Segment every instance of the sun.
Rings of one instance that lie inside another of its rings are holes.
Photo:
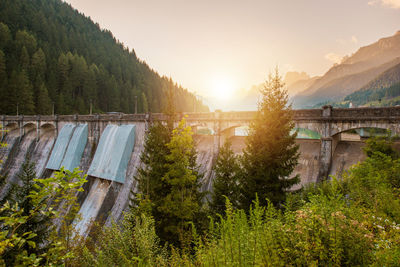
[[[216,77],[213,82],[212,89],[212,95],[218,100],[225,101],[229,100],[232,96],[234,91],[234,84],[233,80],[227,77]]]

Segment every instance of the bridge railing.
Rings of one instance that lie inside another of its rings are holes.
[[[400,117],[400,107],[364,107],[360,108],[354,108],[346,109],[342,108],[338,109],[332,109],[332,117],[335,118],[352,118],[356,119],[369,118],[383,118]]]
[[[310,121],[331,120],[355,120],[378,119],[396,119],[400,120],[400,106],[398,107],[386,107],[372,108],[368,107],[364,108],[330,108],[330,115],[323,116],[323,109],[308,109],[294,110],[294,121],[309,120]],[[161,113],[143,114],[129,114],[117,113],[115,114],[74,115],[18,115],[5,115],[1,116],[3,121],[79,121],[83,122],[98,121],[132,121],[167,120],[167,115]],[[186,115],[188,121],[213,121],[217,120],[228,121],[249,121],[255,118],[256,111],[243,111],[225,112],[218,111],[214,112],[190,113],[178,113],[175,118],[179,120]]]

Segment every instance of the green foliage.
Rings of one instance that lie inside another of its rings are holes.
[[[366,141],[366,145],[363,149],[364,153],[369,157],[373,157],[375,152],[379,152],[384,154],[394,159],[398,158],[399,157],[398,153],[393,147],[393,139],[391,136],[391,131],[387,132],[386,136],[375,136],[370,138]]]
[[[134,198],[131,200],[132,204],[131,208],[135,214],[140,214],[144,213],[148,215],[152,215],[155,221],[155,225],[157,233],[163,241],[168,240],[168,236],[164,235],[161,231],[164,224],[168,223],[167,219],[163,217],[163,214],[158,211],[157,207],[161,206],[163,200],[170,190],[170,186],[162,179],[168,170],[166,157],[170,151],[166,145],[170,142],[171,137],[171,133],[166,126],[159,122],[157,122],[151,126],[147,133],[143,152],[141,155],[141,160],[143,164],[138,170],[138,174],[135,178],[138,183],[138,193],[134,194]]]
[[[43,111],[42,106],[44,94],[42,84],[47,88],[49,99],[44,102],[55,102],[56,113],[89,113],[89,103],[93,102],[93,112],[119,111],[126,113],[134,113],[134,97],[138,96],[138,112],[161,112],[166,105],[164,94],[164,89],[170,85],[175,94],[174,101],[181,111],[193,111],[194,100],[199,111],[208,111],[208,108],[199,101],[188,91],[165,77],[161,77],[144,62],[137,58],[135,52],[130,50],[121,43],[107,30],[103,30],[89,18],[75,10],[68,4],[60,0],[37,0],[33,1],[15,0],[5,0],[0,2],[0,49],[4,54],[4,60],[0,57],[0,91],[2,96],[7,96],[0,99],[0,114],[16,114],[16,102],[19,102],[20,114],[30,114],[36,111],[45,114],[49,113],[47,106]],[[14,89],[7,93],[2,91],[2,68],[4,68],[8,80],[13,80],[10,86]],[[13,78],[18,75],[25,70],[25,79],[30,86],[20,87]],[[25,96],[24,100],[17,100],[19,95]],[[29,99],[30,94],[33,98]]]
[[[19,197],[25,196],[23,199],[17,199],[16,203],[12,204],[8,201],[0,209],[0,213],[5,216],[0,217],[1,230],[0,235],[0,260],[2,264],[12,259],[6,258],[12,250],[14,253],[13,265],[34,266],[38,266],[39,264],[50,265],[59,265],[65,262],[74,255],[69,251],[71,239],[71,234],[66,234],[66,230],[75,214],[66,213],[65,209],[57,210],[61,203],[64,207],[72,207],[72,210],[76,210],[78,205],[76,196],[77,192],[82,191],[82,185],[86,182],[86,178],[79,176],[80,172],[76,169],[73,173],[63,169],[58,172],[51,178],[39,179],[31,179],[33,175],[31,165],[27,164],[21,178],[25,180],[24,186],[22,188],[23,192],[19,192]],[[58,221],[61,226],[61,231],[57,231],[56,227],[50,227],[46,230],[49,234],[46,240],[45,244],[39,243],[47,236],[42,237],[38,236],[43,229],[38,225],[42,219],[47,222],[54,221]],[[30,188],[29,195],[25,195]],[[44,252],[39,250],[44,248]],[[18,201],[22,201],[20,205]]]
[[[43,82],[39,88],[39,90],[37,98],[37,104],[36,113],[39,114],[47,115],[51,114],[52,106],[52,104],[50,98],[49,98],[47,89],[44,83]]]
[[[27,232],[32,232],[36,235],[29,240],[37,245],[32,247],[27,242],[19,248],[11,248],[5,251],[3,256],[7,265],[14,265],[21,250],[26,251],[28,255],[34,254],[39,255],[45,252],[47,248],[47,244],[46,243],[51,229],[50,218],[43,214],[37,213],[30,215],[31,211],[35,209],[32,199],[29,196],[32,191],[37,192],[40,185],[36,180],[35,164],[28,160],[22,166],[22,171],[19,175],[19,179],[23,185],[14,184],[7,199],[12,206],[18,203],[18,205],[23,211],[21,215],[27,218],[24,224],[23,224],[14,232],[17,234],[22,235]],[[11,215],[6,213],[1,216],[9,216]]]
[[[147,98],[144,92],[143,91],[141,96],[142,100],[143,110],[144,113],[148,113],[149,111],[148,103]]]
[[[166,266],[167,258],[166,250],[161,248],[159,244],[159,240],[155,232],[154,223],[153,219],[143,214],[139,216],[135,216],[131,213],[127,213],[124,220],[119,224],[113,223],[111,227],[105,227],[98,237],[98,241],[94,250],[90,251],[86,248],[80,252],[79,257],[75,258],[72,263],[81,266],[159,266],[161,265]]]
[[[177,127],[173,130],[170,142],[166,145],[169,151],[166,157],[167,163],[167,171],[161,179],[171,188],[162,200],[160,204],[157,208],[164,218],[165,222],[161,230],[164,234],[170,236],[169,241],[175,245],[179,242],[181,246],[185,246],[186,239],[191,236],[192,222],[198,221],[201,216],[202,203],[201,202],[203,195],[199,192],[200,186],[200,176],[197,170],[196,161],[196,153],[192,137],[193,133],[190,127],[185,127],[185,119],[182,119]]]
[[[327,181],[310,187],[305,191],[294,194],[295,198],[287,198],[297,203],[286,203],[286,210],[278,210],[269,203],[265,208],[256,200],[248,215],[242,210],[233,209],[231,203],[227,202],[226,216],[216,223],[211,222],[209,234],[197,243],[194,264],[220,266],[364,266],[368,265],[377,266],[397,266],[400,259],[400,241],[399,193],[398,188],[392,186],[391,177],[397,173],[400,166],[400,162],[377,151],[374,156],[351,168],[342,180]]]
[[[215,175],[213,182],[213,190],[211,194],[211,202],[209,203],[210,207],[211,213],[215,215],[218,214],[223,215],[225,211],[226,198],[228,198],[234,207],[239,207],[239,200],[240,202],[239,193],[239,182],[241,171],[238,157],[235,156],[231,148],[231,144],[228,139],[219,151],[218,157],[216,163],[214,167],[214,171]]]
[[[251,124],[243,157],[243,174],[240,183],[242,188],[241,197],[241,202],[243,209],[248,210],[257,193],[261,200],[269,199],[275,205],[285,202],[286,191],[299,181],[299,176],[289,177],[296,166],[299,154],[298,147],[295,142],[296,132],[290,133],[294,127],[293,116],[290,104],[288,106],[288,97],[287,93],[283,88],[284,85],[277,69],[274,75],[270,74],[262,92],[262,99],[259,105],[259,109],[254,120]]]

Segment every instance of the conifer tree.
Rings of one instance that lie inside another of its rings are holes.
[[[226,196],[235,208],[239,206],[239,176],[241,171],[238,159],[235,155],[231,148],[231,143],[228,139],[220,150],[218,156],[216,163],[214,167],[215,177],[213,181],[213,189],[211,195],[210,209],[212,214],[218,214],[222,215],[225,213],[226,203]]]
[[[277,205],[285,201],[286,191],[299,182],[298,176],[291,177],[292,172],[296,166],[298,161],[298,145],[295,144],[296,133],[290,133],[294,127],[292,107],[288,102],[288,96],[277,68],[274,74],[270,74],[266,82],[262,91],[262,100],[260,101],[257,114],[253,122],[251,123],[242,162],[243,166],[243,173],[241,180],[241,204],[243,208],[248,209],[257,195],[261,203],[266,205],[266,199],[269,199],[273,204]]]
[[[33,88],[26,71],[25,69],[18,74],[16,84],[16,89],[18,100],[20,113],[23,114],[33,114],[34,112],[33,90]]]
[[[46,58],[44,53],[42,49],[40,48],[32,55],[31,64],[31,75],[36,78],[36,81],[39,77],[42,80],[44,80],[46,71]]]
[[[0,49],[4,49],[11,40],[11,34],[9,29],[7,25],[1,22],[0,23]]]
[[[150,112],[149,111],[148,103],[147,98],[144,92],[142,92],[142,96],[141,94],[142,100],[143,112],[146,113]]]
[[[201,202],[203,195],[200,191],[200,178],[195,161],[196,157],[196,153],[192,136],[193,134],[190,127],[185,127],[185,119],[182,119],[177,127],[173,130],[171,140],[167,145],[170,153],[166,156],[167,162],[167,171],[162,180],[171,188],[162,200],[158,210],[162,215],[163,221],[161,232],[163,237],[168,236],[168,240],[175,245],[180,244],[181,247],[185,247],[185,243],[191,235],[191,223],[201,218]]]
[[[20,60],[19,59],[21,69],[27,71],[30,65],[30,58],[27,50],[25,46],[23,46],[21,51]]]
[[[147,132],[145,141],[144,150],[141,156],[141,162],[144,164],[138,169],[138,173],[135,178],[137,181],[137,186],[138,192],[133,194],[130,207],[133,213],[137,215],[144,213],[153,217],[155,221],[155,227],[158,237],[159,235],[164,242],[167,237],[161,233],[165,220],[162,213],[159,212],[158,207],[161,206],[163,200],[170,191],[170,187],[163,179],[163,178],[167,171],[167,162],[166,157],[170,151],[166,145],[170,142],[171,137],[171,133],[165,125],[160,122],[155,122]]]
[[[28,219],[17,229],[17,233],[22,235],[23,233],[30,232],[34,233],[36,235],[29,241],[35,242],[37,246],[33,247],[28,244],[22,244],[23,248],[18,247],[12,248],[6,251],[4,258],[9,266],[15,265],[15,259],[20,251],[24,249],[28,252],[28,256],[33,253],[39,255],[46,250],[46,240],[51,230],[50,219],[46,216],[37,212],[33,213],[36,207],[30,195],[33,191],[38,192],[40,189],[40,184],[33,179],[36,179],[35,164],[27,160],[22,166],[22,170],[18,177],[19,177],[22,185],[14,184],[12,190],[7,198],[8,201],[12,204],[17,203],[23,209],[22,216],[27,216]]]
[[[47,115],[51,113],[51,101],[48,95],[48,92],[46,87],[44,83],[42,83],[39,89],[38,95],[37,98],[37,104],[36,113],[39,114]]]
[[[8,100],[6,99],[7,93],[7,76],[6,67],[5,56],[2,50],[0,48],[0,95],[2,96],[0,99],[0,110],[4,111],[7,107],[8,103]]]

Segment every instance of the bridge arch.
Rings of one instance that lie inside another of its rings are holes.
[[[14,130],[18,128],[18,124],[15,122],[10,122],[6,124],[5,123],[4,130],[6,131],[10,131]]]
[[[25,123],[23,126],[24,131],[27,132],[31,131],[37,128],[35,123],[31,122],[27,122],[29,123]]]
[[[381,129],[390,130],[393,135],[400,135],[400,125],[398,124],[381,121],[362,122],[358,121],[359,122],[339,122],[332,124],[331,129],[331,136],[334,136],[338,134],[347,132],[352,130],[365,129]]]
[[[321,139],[321,134],[313,130],[312,130],[305,128],[299,128],[295,127],[293,130],[293,132],[296,131],[297,133],[297,139]]]
[[[55,136],[56,132],[56,128],[54,124],[50,123],[46,123],[40,126],[40,137],[42,137],[43,135],[50,134],[54,134]]]
[[[295,125],[294,128],[297,129],[301,129],[313,132],[319,135],[319,136],[323,136],[323,126],[319,123],[311,122],[295,121]]]

